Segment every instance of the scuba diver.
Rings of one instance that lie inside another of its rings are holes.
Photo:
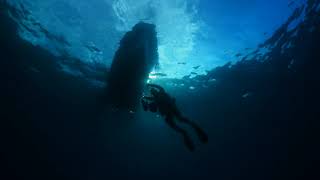
[[[207,143],[208,141],[208,137],[207,135],[200,127],[190,120],[182,115],[177,106],[176,107],[175,99],[173,98],[167,93],[165,91],[161,86],[154,84],[147,84],[147,87],[150,88],[151,97],[143,96],[141,99],[141,101],[144,111],[159,112],[161,116],[165,117],[165,120],[168,125],[177,132],[181,134],[183,136],[184,142],[186,146],[189,150],[194,151],[195,147],[193,143],[186,130],[183,129],[177,125],[175,119],[176,119],[180,122],[185,123],[191,126],[195,131],[197,135],[202,143]]]

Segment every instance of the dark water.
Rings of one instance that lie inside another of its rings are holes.
[[[104,89],[89,82],[86,78],[69,75],[59,71],[57,58],[46,51],[20,39],[16,33],[16,24],[5,13],[8,7],[1,4],[0,19],[1,25],[0,34],[1,122],[1,179],[209,179],[319,179],[318,169],[319,159],[319,102],[320,26],[319,1],[309,0],[305,20],[297,26],[295,31],[287,32],[287,27],[293,19],[301,13],[300,9],[270,38],[260,47],[272,47],[270,52],[264,55],[253,54],[234,65],[226,65],[210,71],[208,75],[191,78],[162,80],[158,83],[166,85],[168,92],[175,96],[178,104],[183,112],[202,126],[209,135],[208,145],[197,144],[196,152],[191,153],[184,146],[179,136],[168,127],[161,119],[150,113],[139,111],[135,114],[120,112],[114,112],[106,107],[103,101]],[[93,67],[94,71],[89,71],[86,65],[70,57],[72,63],[86,73],[87,78],[103,79],[107,70],[100,67]],[[285,46],[290,41],[292,46]]]

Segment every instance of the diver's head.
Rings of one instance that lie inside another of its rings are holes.
[[[151,95],[156,96],[158,92],[155,88],[151,88],[150,91]]]

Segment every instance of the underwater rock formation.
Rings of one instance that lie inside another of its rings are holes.
[[[158,63],[157,39],[156,34],[155,25],[141,22],[134,26],[132,30],[126,33],[120,42],[120,47],[115,53],[113,61],[108,78],[108,87],[107,92],[109,99],[109,103],[113,106],[117,108],[134,110],[141,95],[143,87],[148,75],[151,71]]]

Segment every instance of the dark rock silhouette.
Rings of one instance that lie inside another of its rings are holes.
[[[110,71],[108,78],[108,96],[110,104],[114,107],[122,109],[128,109],[132,110],[136,109],[137,104],[140,97],[142,93],[142,89],[148,75],[151,71],[158,63],[157,40],[156,36],[155,25],[140,22],[133,27],[132,31],[126,33],[123,38],[120,42],[120,47],[116,52],[114,58]]]

